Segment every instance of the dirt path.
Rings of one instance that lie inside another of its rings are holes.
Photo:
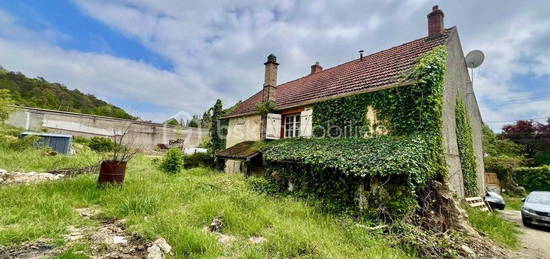
[[[524,233],[521,236],[523,248],[517,253],[517,258],[550,258],[550,230],[532,228],[523,226],[521,219],[521,215],[520,211],[508,210],[499,211],[504,217],[520,226],[520,230]]]

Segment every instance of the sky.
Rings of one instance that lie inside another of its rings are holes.
[[[485,63],[475,70],[474,87],[484,122],[497,131],[504,125],[519,119],[535,119],[541,122],[550,115],[550,0],[517,1],[487,0],[440,1],[420,0],[383,1],[377,0],[301,1],[283,0],[261,1],[224,0],[212,1],[158,0],[0,0],[0,65],[8,70],[21,72],[31,77],[41,77],[97,96],[147,120],[160,122],[172,117],[187,118],[193,114],[201,114],[221,98],[225,108],[259,91],[263,83],[263,65],[268,54],[275,53],[279,63],[278,82],[282,83],[308,74],[311,65],[318,61],[325,69],[358,58],[357,50],[364,49],[366,54],[377,52],[427,35],[427,15],[435,3],[445,12],[445,27],[457,26],[465,54],[476,48],[485,52]]]

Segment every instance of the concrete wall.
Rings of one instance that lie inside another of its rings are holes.
[[[260,131],[261,127],[261,115],[252,115],[250,116],[246,116],[234,118],[229,119],[228,127],[228,131],[226,141],[226,149],[234,145],[244,141],[258,141],[261,139],[261,135]]]
[[[153,149],[159,144],[164,144],[168,145],[169,140],[184,139],[183,147],[196,147],[200,142],[204,136],[208,134],[208,129],[188,128],[179,129],[161,124],[112,118],[100,116],[31,108],[20,108],[11,114],[6,123],[10,125],[22,128],[26,130],[35,131],[47,130],[47,132],[69,134],[75,136],[92,137],[97,136],[113,138],[116,135],[120,135],[125,129],[129,129],[123,143],[147,150]]]
[[[482,145],[482,120],[473,90],[464,58],[464,54],[459,39],[458,33],[455,29],[451,34],[447,44],[448,50],[447,72],[445,79],[444,105],[443,116],[443,133],[445,144],[445,154],[449,172],[449,180],[452,188],[460,197],[464,197],[464,190],[463,177],[458,150],[456,131],[456,124],[455,111],[457,94],[462,98],[469,112],[472,129],[474,152],[476,159],[479,188],[481,196],[485,187],[484,180],[483,148]]]

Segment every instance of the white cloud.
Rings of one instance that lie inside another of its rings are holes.
[[[159,70],[143,63],[113,57],[107,55],[83,53],[72,51],[65,51],[50,45],[32,44],[17,42],[16,43],[0,39],[0,59],[8,65],[9,70],[23,71],[30,76],[46,76],[50,80],[73,86],[77,85],[80,91],[92,93],[103,99],[136,103],[137,107],[126,107],[130,109],[139,109],[143,106],[155,105],[168,108],[174,111],[188,111],[197,112],[196,107],[202,106],[204,101],[215,95],[210,89],[202,84],[200,79],[195,78],[191,75],[185,78],[181,75]],[[163,120],[150,115],[145,119],[152,119]],[[162,116],[166,116],[169,114],[163,111]],[[184,81],[189,83],[187,85],[183,84]]]
[[[321,0],[315,1],[246,1],[242,0],[196,1],[167,0],[161,1],[139,0],[73,0],[83,12],[131,38],[139,40],[142,44],[174,63],[174,71],[163,71],[142,63],[103,55],[82,53],[57,49],[53,40],[37,48],[32,44],[25,45],[18,42],[32,42],[31,37],[47,38],[43,32],[30,32],[15,26],[0,29],[1,60],[6,67],[60,82],[104,97],[116,96],[139,102],[156,104],[175,113],[181,110],[191,113],[202,112],[220,96],[229,105],[261,89],[263,77],[263,63],[268,53],[275,53],[280,64],[279,83],[307,74],[310,65],[319,60],[325,69],[357,57],[357,50],[364,49],[368,53],[388,48],[423,36],[427,33],[426,15],[432,8],[429,0],[390,1]],[[525,105],[519,108],[516,103],[506,101],[511,98],[524,97],[528,100],[537,94],[513,84],[514,76],[535,74],[541,76],[550,75],[550,52],[545,45],[550,39],[550,19],[547,15],[550,5],[543,0],[523,3],[493,0],[480,2],[446,2],[439,5],[445,12],[446,26],[458,25],[464,50],[481,49],[486,53],[486,62],[477,72],[475,83],[476,92],[485,122],[540,116],[548,106],[541,105]],[[30,36],[13,41],[13,35],[20,34],[9,30],[22,30]],[[9,16],[0,12],[0,25],[10,23]],[[143,110],[143,117],[159,120],[157,116]],[[16,55],[33,57],[24,61]]]

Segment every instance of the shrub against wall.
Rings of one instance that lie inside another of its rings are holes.
[[[263,148],[264,160],[272,170],[296,184],[297,193],[320,198],[324,202],[332,204],[334,208],[351,205],[358,185],[358,178],[364,180],[372,178],[379,182],[387,197],[385,204],[404,215],[416,206],[416,191],[432,179],[443,175],[446,171],[443,154],[443,146],[441,133],[442,125],[443,92],[447,53],[445,46],[438,46],[422,57],[412,69],[403,75],[403,82],[409,82],[410,85],[318,103],[314,105],[313,128],[314,136],[340,137],[337,139],[294,139],[277,141]],[[361,138],[367,130],[370,123],[366,117],[366,110],[369,105],[375,108],[379,119],[384,122],[390,136],[382,136],[366,139]],[[396,188],[404,185],[407,188]]]
[[[458,148],[463,177],[465,195],[469,197],[477,196],[479,192],[476,169],[476,164],[473,146],[473,140],[472,131],[470,123],[470,118],[467,112],[467,109],[459,94],[456,101],[455,115],[456,121],[456,131]]]
[[[115,145],[114,141],[108,138],[102,137],[92,137],[89,141],[87,145],[93,150],[97,152],[109,152],[114,150]]]
[[[208,153],[193,153],[195,154],[184,155],[183,159],[184,161],[184,165],[186,168],[205,167],[209,167],[214,168],[216,165],[214,159],[212,155]]]
[[[183,153],[180,149],[176,148],[171,148],[173,149],[168,150],[160,165],[161,170],[162,170],[166,173],[172,174],[179,173],[183,167],[184,166]]]
[[[428,182],[442,172],[442,167],[432,146],[439,143],[433,143],[433,138],[410,136],[381,136],[370,138],[363,138],[359,137],[335,139],[323,138],[306,139],[300,138],[283,140],[269,144],[262,149],[264,161],[270,169],[277,172],[277,176],[292,183],[299,196],[320,198],[324,208],[331,210],[345,210],[354,206],[354,200],[358,184],[370,182],[374,178],[385,184],[391,189],[388,203],[396,201],[389,209],[402,209],[403,202],[411,203],[408,199],[414,197],[414,191],[425,186]],[[402,185],[404,189],[396,188],[390,184]],[[399,211],[402,215],[406,215],[405,211]]]
[[[515,169],[515,176],[517,183],[524,187],[528,191],[550,191],[550,166],[541,166],[539,167],[523,167]]]

